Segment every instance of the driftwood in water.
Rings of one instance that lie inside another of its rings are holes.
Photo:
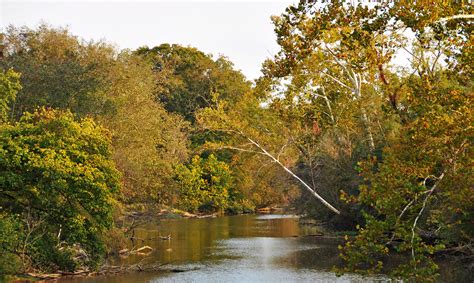
[[[153,248],[149,246],[142,246],[142,247],[135,249],[135,248],[131,250],[127,249],[126,248],[119,251],[119,254],[122,256],[135,255],[149,255],[153,250]]]

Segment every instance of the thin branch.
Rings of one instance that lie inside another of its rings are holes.
[[[269,166],[275,163],[272,159],[271,161],[270,161],[267,163],[259,167],[256,173],[254,174],[257,176],[259,176],[261,171],[268,166]]]
[[[351,75],[351,74],[346,66],[342,63],[339,60],[333,51],[325,44],[325,49],[330,53],[337,64],[342,67],[345,72],[346,72],[348,76],[354,84],[355,85],[356,85],[354,79]]]
[[[402,45],[401,47],[413,57],[418,61],[421,61],[420,57],[416,55],[404,46]],[[414,62],[410,60],[411,64],[412,63]]]
[[[438,42],[437,51],[438,51],[436,55],[435,59],[432,65],[430,72],[433,73],[435,69],[437,63],[442,54],[441,45],[441,41]]]
[[[325,92],[325,88],[323,87],[321,87],[323,95],[319,95],[325,100],[327,106],[330,113],[330,117],[333,123],[334,126],[336,124],[332,109],[330,102]]]
[[[349,86],[341,81],[330,75],[325,72],[321,72],[322,75],[324,75],[328,77],[340,85],[348,89],[352,92],[354,92],[354,89]]]
[[[285,147],[287,147],[288,143],[287,143],[283,145],[277,155],[276,159],[280,160],[278,159],[280,159],[280,155],[281,155]]]
[[[437,178],[438,180],[428,192],[423,202],[422,208],[420,210],[414,221],[412,228],[411,245],[411,251],[414,262],[416,262],[415,255],[414,245],[415,229],[418,221],[426,207],[428,200],[435,190],[437,186],[444,177],[445,175],[446,170]]]

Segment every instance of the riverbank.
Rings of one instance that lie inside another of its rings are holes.
[[[281,207],[269,207],[257,208],[254,210],[249,210],[236,213],[235,212],[231,213],[222,211],[220,212],[205,212],[193,213],[175,208],[165,207],[154,207],[138,210],[130,209],[126,208],[122,215],[124,217],[132,219],[135,218],[135,219],[155,217],[160,218],[177,218],[181,217],[186,218],[211,218],[221,216],[225,216],[245,214],[267,214],[271,213],[275,214],[281,214],[285,213],[292,212],[292,209]]]
[[[138,263],[127,266],[107,265],[102,266],[98,271],[87,271],[81,270],[74,272],[41,273],[30,273],[13,278],[8,281],[17,283],[24,282],[51,281],[84,278],[89,278],[101,276],[118,276],[129,273],[142,272],[185,272],[195,270],[195,268],[180,268],[167,264],[156,264],[144,265]]]

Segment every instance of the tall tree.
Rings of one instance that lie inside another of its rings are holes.
[[[4,51],[5,57],[0,63],[5,68],[11,68],[22,74],[21,79],[22,89],[17,95],[15,102],[12,106],[12,114],[17,120],[26,111],[32,111],[41,106],[68,109],[81,116],[104,114],[113,110],[113,97],[109,96],[105,88],[109,82],[106,70],[114,63],[115,50],[109,45],[102,42],[84,42],[69,33],[67,29],[57,29],[51,28],[46,25],[42,25],[36,29],[9,27],[4,35]]]
[[[115,93],[119,96],[114,100],[117,106],[115,113],[98,118],[113,132],[114,159],[124,176],[124,184],[123,191],[126,202],[132,202],[170,204],[176,196],[173,190],[173,175],[174,166],[186,161],[188,157],[188,139],[189,123],[176,114],[168,113],[154,98],[154,81],[155,77],[152,72],[151,66],[140,58],[127,52],[123,52],[118,55],[116,66],[112,71],[111,93]]]
[[[193,122],[195,119],[195,112],[200,109],[211,106],[214,96],[217,95],[222,99],[229,101],[235,101],[250,90],[250,84],[239,71],[234,70],[232,63],[224,57],[219,57],[215,60],[210,56],[195,48],[176,45],[163,44],[152,48],[144,47],[140,48],[135,52],[153,63],[153,69],[157,75],[156,84],[157,84],[156,95],[157,100],[161,101],[168,111],[182,115],[187,120]]]

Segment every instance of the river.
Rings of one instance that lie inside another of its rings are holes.
[[[139,239],[134,242],[136,246],[150,245],[154,250],[148,255],[136,255],[109,259],[109,265],[125,265],[139,263],[144,266],[160,264],[165,269],[174,271],[133,272],[110,276],[101,276],[61,280],[61,282],[101,283],[106,282],[120,283],[151,282],[312,282],[390,282],[384,275],[370,277],[348,274],[339,277],[331,270],[333,266],[340,264],[337,246],[342,243],[336,239],[325,239],[313,236],[318,233],[318,227],[301,225],[296,217],[289,215],[239,215],[213,218],[197,219],[166,219],[147,224],[136,229],[135,237]],[[440,282],[460,282],[458,277],[453,277],[454,272],[443,272]],[[160,237],[169,235],[171,239],[165,240]]]

